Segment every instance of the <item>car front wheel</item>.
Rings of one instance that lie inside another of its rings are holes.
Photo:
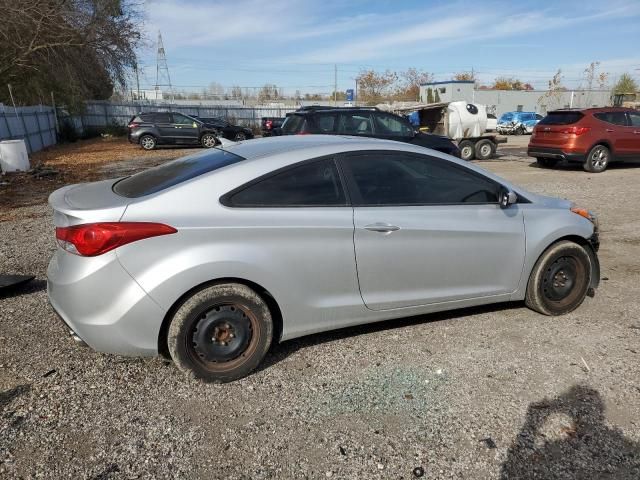
[[[541,256],[536,263],[530,276],[526,293],[525,302],[528,307],[542,314],[553,316],[569,313],[582,304],[588,291],[591,280],[591,261],[589,255],[582,246],[570,241],[560,241],[550,246]]]
[[[196,378],[213,383],[222,383],[239,379],[247,375],[259,365],[270,347],[273,329],[272,317],[268,306],[257,293],[245,285],[234,283],[222,283],[213,285],[196,292],[179,307],[171,322],[168,333],[168,349],[173,360],[179,369]]]
[[[246,134],[243,132],[239,132],[235,134],[234,140],[237,141],[237,142],[246,140]]]
[[[215,135],[210,133],[207,133],[201,136],[201,145],[205,148],[212,148],[216,146],[217,140]]]

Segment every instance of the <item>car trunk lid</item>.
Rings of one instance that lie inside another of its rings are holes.
[[[538,123],[534,129],[532,140],[537,145],[542,145],[552,147],[560,147],[567,144],[567,141],[575,137],[575,132],[572,133],[572,127],[576,126],[584,116],[580,111],[558,111],[551,112],[542,120]]]

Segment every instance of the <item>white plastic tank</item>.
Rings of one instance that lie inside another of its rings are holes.
[[[5,172],[26,171],[30,169],[30,164],[25,142],[24,140],[21,139],[17,140],[10,140],[0,141],[0,169]]]
[[[456,140],[471,137],[478,137],[486,132],[487,120],[486,105],[468,103],[464,101],[452,102],[447,106],[449,137]]]

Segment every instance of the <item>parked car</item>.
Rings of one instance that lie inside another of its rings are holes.
[[[231,381],[248,374],[261,362],[271,343],[347,326],[495,302],[520,301],[544,315],[559,315],[572,311],[599,285],[598,224],[593,215],[568,201],[532,194],[474,165],[440,153],[402,142],[326,135],[308,135],[260,139],[197,153],[124,178],[64,187],[50,195],[58,247],[47,269],[49,300],[76,339],[99,351],[130,355],[168,354],[182,371],[211,382]]]
[[[536,158],[539,165],[546,167],[554,167],[559,160],[582,163],[584,170],[594,173],[603,172],[612,161],[640,160],[640,112],[632,109],[617,107],[573,109],[563,109],[550,112],[535,128],[528,146],[528,155]]]
[[[276,131],[279,130],[283,123],[284,123],[285,117],[261,117],[261,132],[263,137],[271,136],[280,132]]]
[[[498,121],[496,128],[497,132],[501,134],[508,134],[521,135],[527,133],[532,133],[533,129],[538,122],[542,120],[543,116],[534,112],[519,112],[508,112],[503,114]]]
[[[320,134],[331,135],[348,135],[379,138],[404,142],[430,148],[445,153],[460,157],[460,149],[447,137],[417,131],[405,117],[382,111],[374,107],[340,108],[313,106],[288,114],[281,130],[282,135]]]
[[[209,149],[220,143],[217,137],[218,133],[216,128],[211,127],[192,117],[177,112],[147,112],[133,116],[128,123],[128,141],[138,144],[145,150],[153,150],[158,145],[175,144],[198,145]]]
[[[222,137],[236,142],[254,138],[253,131],[249,128],[237,125],[234,125],[224,119],[216,117],[194,117],[204,123],[208,127],[214,128],[219,131]]]
[[[492,132],[497,130],[497,118],[494,114],[488,113],[487,114],[487,123],[486,130]]]

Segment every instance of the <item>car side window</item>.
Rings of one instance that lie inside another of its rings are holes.
[[[157,113],[153,115],[153,122],[156,123],[163,124],[167,123],[171,123],[171,117],[169,113]]]
[[[421,155],[398,152],[351,153],[342,160],[347,178],[353,204],[361,206],[480,204],[498,204],[498,184],[487,178],[466,168],[441,159]]]
[[[316,124],[321,133],[336,133],[337,125],[337,114],[333,113],[318,113],[314,118]]]
[[[630,112],[627,114],[629,115],[630,125],[634,127],[640,127],[640,113]]]
[[[398,136],[410,138],[414,136],[414,132],[412,128],[401,120],[391,115],[385,114],[374,114],[376,132],[377,134]]]
[[[191,118],[181,114],[178,114],[174,113],[173,116],[173,122],[174,124],[185,125],[191,125],[194,123],[194,119]]]
[[[340,126],[340,133],[347,135],[369,135],[373,133],[373,128],[370,114],[364,113],[346,113],[341,115]]]
[[[223,204],[234,207],[296,207],[347,206],[346,196],[333,158],[315,161],[287,169],[283,171],[255,181],[225,196],[220,200]]]
[[[626,116],[624,112],[604,112],[602,113],[598,113],[594,114],[595,117],[605,122],[615,125],[622,126],[626,126],[627,124]]]

